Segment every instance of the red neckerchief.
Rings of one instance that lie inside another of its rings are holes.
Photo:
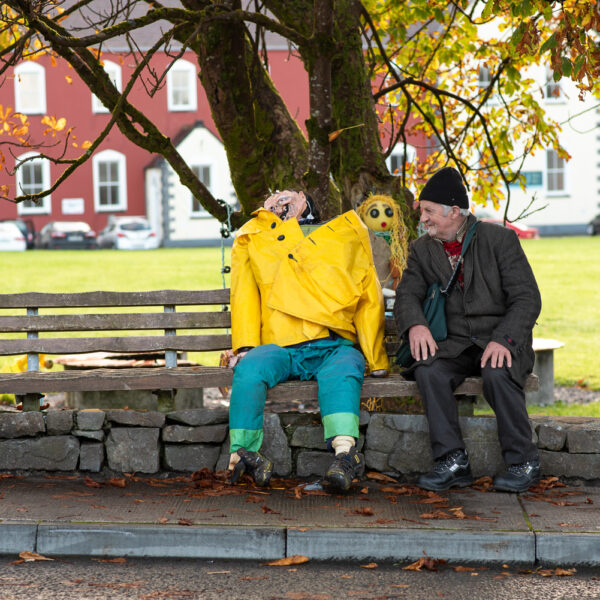
[[[452,268],[453,270],[460,259],[460,257],[462,250],[462,241],[455,240],[453,241],[444,241],[442,242],[444,250],[448,258]],[[464,282],[463,267],[461,263],[457,280],[461,288],[464,289]]]

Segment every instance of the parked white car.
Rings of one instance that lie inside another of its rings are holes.
[[[27,246],[26,240],[23,234],[15,224],[10,222],[0,222],[0,251],[25,251]]]
[[[121,250],[152,249],[158,248],[159,244],[158,238],[156,233],[146,218],[140,217],[125,217],[112,217],[109,222],[106,228],[99,233],[97,240],[98,248],[112,248]]]

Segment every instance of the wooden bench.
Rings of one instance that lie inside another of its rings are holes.
[[[25,410],[39,410],[39,395],[52,392],[150,390],[159,394],[159,408],[165,411],[174,410],[173,391],[179,389],[193,389],[231,386],[232,369],[215,366],[177,366],[177,353],[220,351],[231,348],[229,301],[229,289],[190,291],[169,290],[134,292],[112,292],[104,291],[60,294],[42,293],[0,294],[0,355],[28,355],[28,371],[20,373],[0,373],[0,393],[11,393],[19,396]],[[166,366],[153,368],[85,369],[57,371],[40,371],[38,354],[54,355],[99,352],[151,352],[164,351]],[[386,398],[418,395],[416,383],[404,380],[398,373],[382,379],[366,377],[362,390],[362,398]],[[269,400],[314,400],[317,396],[317,382],[293,381],[281,384],[269,390]],[[456,391],[456,395],[476,395],[481,393],[481,378],[468,378]],[[393,320],[387,319],[388,354],[394,354],[396,346]],[[537,377],[530,376],[526,390],[537,390]],[[188,307],[209,307],[204,311],[190,311]],[[64,337],[70,331],[86,337]],[[109,312],[98,313],[97,309],[117,309]],[[144,331],[147,335],[131,335]]]

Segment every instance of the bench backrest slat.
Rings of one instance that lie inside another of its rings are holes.
[[[10,333],[40,331],[49,332],[86,331],[138,330],[231,328],[231,317],[228,311],[216,312],[155,313],[117,314],[78,314],[56,315],[22,316],[0,316],[0,332]]]
[[[44,293],[34,292],[10,294],[0,294],[0,308],[20,308],[35,307],[39,308],[90,307],[143,306],[178,305],[197,305],[228,304],[230,296],[229,289],[218,289],[216,290],[169,290],[130,292],[122,292],[100,291],[76,293]]]
[[[28,353],[59,354],[73,354],[93,352],[152,352],[164,350],[187,351],[217,351],[231,348],[231,335],[177,335],[175,336],[135,336],[80,338],[49,338],[0,340],[0,355],[15,355]]]

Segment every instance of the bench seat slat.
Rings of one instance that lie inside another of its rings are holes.
[[[0,393],[14,393],[18,394],[81,391],[118,391],[134,389],[146,390],[165,389],[187,389],[231,386],[233,371],[227,368],[199,366],[168,368],[161,367],[145,368],[72,370],[44,372],[10,373],[0,373]],[[418,395],[416,383],[412,381],[406,381],[402,376],[394,374],[386,378],[365,378],[361,394],[361,398]],[[288,381],[269,390],[268,395],[269,400],[284,399],[308,400],[316,397],[317,385],[316,381]],[[456,390],[455,394],[481,394],[481,379],[473,377],[465,380]],[[525,386],[526,391],[537,390],[538,382],[536,375],[530,375]]]
[[[223,350],[231,348],[231,335],[179,335],[177,336],[134,336],[112,337],[72,338],[51,338],[0,340],[0,355],[16,355],[28,353],[59,354],[75,354],[93,352],[152,352],[164,350],[189,351],[212,351]]]
[[[228,304],[230,297],[229,289],[219,289],[215,290],[167,290],[132,292],[121,292],[101,291],[74,293],[43,293],[35,292],[8,294],[0,294],[0,308],[26,308],[30,307],[45,308],[140,306],[181,305],[197,305]]]
[[[219,312],[183,312],[179,313],[95,314],[44,315],[30,316],[0,316],[0,332],[67,331],[94,331],[176,329],[190,329],[231,328],[231,314],[227,311]]]

